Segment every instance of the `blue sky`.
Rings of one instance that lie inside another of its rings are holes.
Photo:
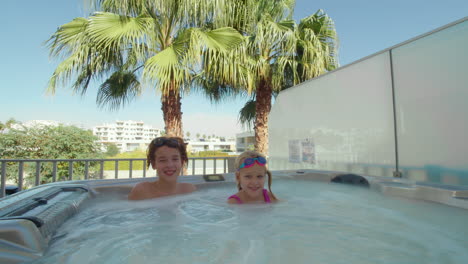
[[[0,44],[1,59],[0,68],[0,121],[4,122],[11,117],[23,122],[30,120],[53,120],[90,127],[104,123],[111,123],[117,120],[140,120],[146,123],[160,128],[164,127],[159,99],[153,90],[147,91],[142,96],[121,110],[112,112],[100,109],[95,105],[96,89],[91,88],[85,96],[73,95],[72,91],[66,87],[58,90],[55,96],[45,95],[45,87],[58,61],[49,59],[48,51],[43,44],[58,27],[79,16],[86,17],[82,0],[26,0],[22,1],[6,1],[2,4],[4,12],[0,18],[2,40]],[[447,0],[443,1],[429,0],[396,0],[392,1],[358,0],[352,1],[346,0],[324,1],[297,0],[296,4],[295,17],[296,21],[313,13],[321,8],[334,20],[339,38],[339,61],[342,66],[467,16],[468,12],[468,0]],[[214,105],[200,95],[192,94],[183,99],[182,103],[184,130],[192,133],[213,134],[231,136],[243,130],[237,122],[238,111],[247,100],[241,98],[227,101],[222,105]]]

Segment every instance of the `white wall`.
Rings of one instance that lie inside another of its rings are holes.
[[[322,76],[281,92],[272,109],[270,116],[270,168],[275,169],[304,169],[308,168],[352,172],[376,176],[390,176],[398,168],[404,177],[414,180],[468,185],[468,141],[466,136],[468,129],[468,17],[452,24],[363,59]]]

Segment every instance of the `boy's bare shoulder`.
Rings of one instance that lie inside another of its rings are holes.
[[[138,183],[133,187],[128,196],[128,199],[131,200],[138,200],[145,199],[147,190],[151,185],[151,183],[149,182],[142,182]]]
[[[179,187],[181,192],[184,193],[188,193],[193,192],[197,189],[195,185],[190,183],[179,183]]]
[[[140,191],[145,190],[149,188],[152,188],[150,187],[154,184],[151,182],[141,182],[137,183],[133,188],[132,191],[134,190],[136,191]]]

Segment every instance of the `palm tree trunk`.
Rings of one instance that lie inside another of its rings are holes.
[[[256,117],[254,131],[255,129],[255,150],[268,156],[268,116],[271,109],[271,104],[272,88],[270,83],[266,80],[262,78],[256,91]]]
[[[165,126],[165,131],[167,136],[175,136],[183,138],[182,123],[181,98],[178,89],[170,89],[167,95],[161,95],[162,109],[164,118]]]

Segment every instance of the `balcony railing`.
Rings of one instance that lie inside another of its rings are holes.
[[[6,196],[6,187],[8,183],[17,187],[17,191],[47,183],[61,181],[78,180],[101,179],[116,179],[150,177],[156,176],[155,171],[151,169],[147,170],[147,163],[146,159],[138,159],[0,159],[0,172],[1,176],[0,191],[0,198]],[[188,166],[182,174],[189,175],[200,175],[232,172],[234,157],[206,157],[204,158],[189,158]]]

